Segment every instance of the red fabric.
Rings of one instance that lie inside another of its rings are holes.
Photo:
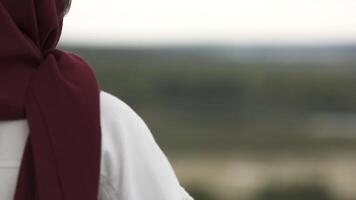
[[[98,200],[98,187],[100,167],[101,132],[100,123],[99,96],[100,90],[93,69],[82,59],[74,54],[62,51],[56,48],[62,30],[62,0],[0,0],[0,120],[11,120],[27,118],[29,124],[30,132],[27,144],[24,153],[16,190],[15,200]]]

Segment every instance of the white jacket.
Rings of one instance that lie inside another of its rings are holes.
[[[155,141],[149,129],[141,118],[129,106],[119,99],[106,92],[102,91],[100,95],[101,105],[102,149],[99,196],[99,200],[192,200],[188,193],[181,187],[171,166],[168,160]],[[23,151],[28,134],[28,127],[27,120],[17,120],[13,121],[0,121],[0,200],[12,200],[14,194],[16,182]]]

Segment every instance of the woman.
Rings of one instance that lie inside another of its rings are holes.
[[[168,161],[156,143],[144,121],[127,105],[119,99],[99,89],[93,70],[85,61],[76,55],[56,48],[61,32],[64,13],[69,9],[70,0],[2,0],[0,4],[0,200],[110,200],[187,200],[191,198],[180,185]]]

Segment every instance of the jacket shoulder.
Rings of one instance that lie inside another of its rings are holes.
[[[126,103],[118,97],[115,96],[105,91],[101,91],[100,94],[100,109],[101,117],[102,121],[107,122],[109,122],[113,120],[118,121],[116,120],[132,119],[136,119],[137,121],[138,117],[141,120],[140,118],[134,110]]]

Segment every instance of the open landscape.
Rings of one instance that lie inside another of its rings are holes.
[[[203,45],[186,47],[173,46],[144,48],[109,48],[66,46],[61,48],[75,52],[88,59],[95,70],[102,88],[120,98],[133,108],[145,121],[162,149],[166,152],[184,185],[197,200],[349,200],[356,198],[354,187],[356,183],[356,93],[356,46],[349,45],[299,46],[242,46]],[[290,196],[299,197],[294,199]]]

